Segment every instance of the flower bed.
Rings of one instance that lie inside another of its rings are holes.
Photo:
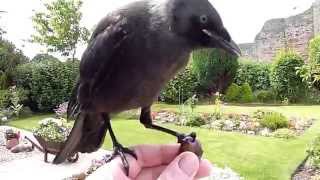
[[[267,112],[259,110],[252,115],[242,114],[219,114],[193,113],[192,115],[184,113],[185,114],[164,111],[155,113],[154,121],[161,123],[173,123],[177,125],[197,126],[203,128],[215,130],[228,131],[238,132],[251,135],[257,135],[269,137],[273,137],[284,138],[288,139],[297,136],[301,135],[307,129],[312,125],[315,119],[305,119],[294,117],[288,119],[279,113],[273,112]],[[268,118],[265,116],[270,116]]]

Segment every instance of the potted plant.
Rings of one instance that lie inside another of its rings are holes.
[[[39,126],[33,130],[33,133],[35,137],[43,148],[42,151],[44,151],[45,156],[44,157],[45,162],[47,162],[47,153],[56,154],[61,151],[64,142],[66,141],[69,134],[71,130],[71,125],[67,123],[66,119],[60,118],[47,118],[45,119],[44,119],[39,122]],[[67,159],[71,162],[75,162],[78,158],[78,154],[74,154],[76,155]]]

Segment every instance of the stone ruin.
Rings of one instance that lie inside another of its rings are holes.
[[[316,34],[320,34],[320,0],[316,0],[313,4],[311,8],[300,14],[286,18],[272,19],[266,22],[263,27],[260,33],[258,33],[253,43],[247,43],[239,45],[243,53],[243,57],[248,58],[254,60],[266,62],[271,62],[274,58],[277,52],[281,49],[292,49],[296,51],[306,60],[308,56],[308,52],[307,52],[309,40],[313,38]]]

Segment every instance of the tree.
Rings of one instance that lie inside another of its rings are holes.
[[[73,60],[75,57],[77,44],[83,42],[87,42],[89,35],[89,31],[87,28],[80,26],[80,21],[82,17],[82,13],[80,11],[82,4],[82,0],[57,0],[50,3],[44,3],[46,10],[45,12],[36,12],[32,18],[33,24],[34,22],[34,27],[37,33],[31,36],[32,41],[46,46],[49,52],[60,52],[62,56],[71,56]]]
[[[40,53],[42,54],[38,54],[32,58],[31,62],[36,63],[42,62],[45,61],[59,61],[59,59],[51,55],[44,53]]]
[[[233,56],[222,50],[218,49],[202,49],[192,53],[192,68],[193,72],[197,75],[197,78],[200,84],[201,91],[204,91],[209,94],[212,94],[218,91],[223,93],[233,81],[237,71],[239,65],[236,57]]]
[[[13,73],[17,65],[22,64],[28,62],[28,58],[23,54],[21,50],[17,49],[14,44],[0,37],[0,89],[5,89],[9,87],[13,83],[12,79],[13,77]]]
[[[303,66],[304,62],[301,56],[293,51],[289,50],[287,51],[280,51],[277,55],[276,59],[272,67],[271,72],[271,87],[275,90],[277,97],[283,100],[287,98],[292,102],[297,102],[305,97],[306,91],[306,84],[302,80],[300,76],[296,74],[296,69]]]

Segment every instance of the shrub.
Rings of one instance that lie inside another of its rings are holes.
[[[211,95],[217,91],[221,92],[225,92],[228,86],[232,83],[237,71],[239,65],[236,57],[229,54],[222,50],[218,49],[203,49],[192,52],[192,71],[195,73],[200,85],[200,91]]]
[[[228,87],[228,88],[225,94],[225,100],[229,102],[233,102],[237,101],[240,96],[240,88],[237,84],[233,83]]]
[[[313,64],[320,64],[320,35],[317,35],[316,37],[310,40],[309,45],[309,62]]]
[[[244,83],[240,88],[240,92],[239,101],[243,103],[248,103],[253,101],[254,99],[253,93],[249,84],[248,83]]]
[[[24,103],[26,105],[30,107],[34,110],[39,110],[44,112],[48,111],[52,111],[56,106],[64,102],[68,101],[70,95],[76,80],[78,74],[79,62],[77,61],[73,63],[69,61],[65,62],[55,61],[47,61],[43,60],[37,63],[29,63],[21,66],[17,68],[15,75],[15,81],[18,87],[26,89],[29,93],[28,94],[28,101]]]
[[[255,94],[257,100],[262,103],[272,102],[275,101],[276,97],[275,99],[274,92],[271,90],[258,90],[260,91],[256,91]]]
[[[308,83],[310,87],[314,87],[318,90],[320,91],[320,35],[319,35],[314,38],[315,39],[310,40],[309,47],[309,60],[308,64],[307,64],[302,67],[298,67],[297,70],[297,74],[299,74],[304,81],[304,82]]]
[[[196,94],[196,90],[198,87],[197,79],[188,66],[187,68],[179,73],[170,81],[168,83],[165,88],[161,91],[160,98],[161,101],[168,103],[182,103],[191,97],[195,94]]]
[[[0,109],[3,108],[5,108],[9,106],[10,104],[10,92],[7,90],[0,90]]]
[[[296,68],[301,67],[304,63],[304,62],[301,57],[294,52],[292,51],[280,51],[277,56],[272,68],[271,75],[271,84],[273,89],[274,89],[277,96],[281,100],[285,99],[283,98],[288,98],[290,102],[297,102],[302,99],[305,95],[306,89],[306,85],[303,81],[302,83],[302,78],[298,75],[296,73]]]
[[[278,129],[274,132],[272,133],[273,137],[288,139],[291,139],[296,137],[296,135],[294,131],[287,128],[281,128],[283,129]]]
[[[189,118],[188,119],[186,123],[186,126],[196,127],[200,127],[206,124],[206,122],[204,118],[198,114],[195,114]]]
[[[260,90],[266,90],[270,88],[270,73],[271,65],[266,63],[254,62],[255,61],[241,60],[240,63],[234,82],[239,85],[243,84],[247,82],[251,86],[253,91]]]
[[[262,120],[260,122],[263,127],[266,127],[272,130],[274,130],[282,128],[288,128],[289,123],[287,118],[283,115],[281,113],[275,112],[267,112],[264,116]]]
[[[318,135],[309,146],[307,152],[309,156],[311,165],[317,168],[320,168],[320,136]]]

